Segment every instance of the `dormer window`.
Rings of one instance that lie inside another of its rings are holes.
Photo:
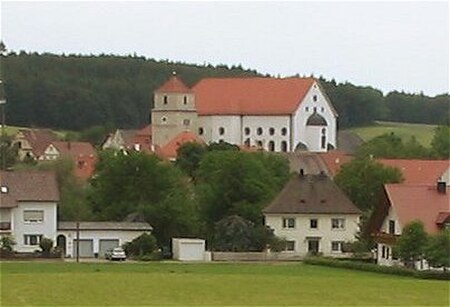
[[[169,97],[165,96],[164,95],[163,100],[164,105],[167,105],[168,103],[168,98]]]

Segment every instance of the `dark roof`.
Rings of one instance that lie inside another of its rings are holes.
[[[43,202],[59,202],[59,194],[58,187],[54,173],[47,171],[0,171],[0,186],[2,187],[2,191],[0,191],[0,207],[5,208],[9,208],[17,206],[18,202],[26,201]]]
[[[338,187],[334,182],[325,175],[321,174],[317,175],[295,175],[287,184],[271,204],[263,210],[264,213],[287,214],[360,214],[361,212]]]
[[[148,223],[142,222],[107,222],[109,221],[103,222],[96,221],[94,222],[80,222],[80,230],[133,230],[150,231],[153,229]],[[65,222],[58,222],[58,230],[76,230],[76,222],[70,221]]]
[[[322,116],[316,112],[313,113],[313,114],[308,117],[306,124],[308,126],[326,126],[328,125],[326,119]]]
[[[23,136],[30,144],[33,153],[36,158],[43,155],[46,149],[51,142],[57,141],[57,137],[55,133],[49,129],[20,129],[19,131]]]

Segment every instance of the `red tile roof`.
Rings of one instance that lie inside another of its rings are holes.
[[[320,153],[319,155],[322,160],[325,164],[328,170],[328,173],[333,177],[339,172],[341,167],[345,164],[352,161],[354,158],[354,156],[345,152],[336,150],[332,150],[325,153]]]
[[[203,79],[194,86],[192,90],[195,94],[196,109],[199,115],[283,115],[292,114],[297,108],[315,81],[315,78],[253,78],[209,78]]]
[[[386,166],[396,167],[401,170],[403,174],[404,180],[403,184],[412,184],[433,185],[450,166],[450,160],[416,160],[412,159],[408,160],[404,159],[378,159],[377,161],[382,164]]]
[[[153,152],[152,147],[152,129],[151,125],[147,125],[147,126],[136,132],[136,133],[133,138],[132,143],[133,144],[126,144],[126,147],[130,149],[134,147],[137,143],[140,147],[140,151],[149,152]]]
[[[184,83],[181,79],[176,76],[172,76],[171,78],[160,87],[156,90],[156,92],[177,93],[190,93],[191,91]]]
[[[201,139],[195,134],[189,131],[183,131],[171,140],[164,146],[159,150],[159,155],[166,159],[173,160],[171,159],[176,159],[177,155],[177,151],[179,147],[185,143],[191,142],[204,143],[202,139]]]
[[[9,208],[17,206],[18,203],[23,201],[44,202],[44,201],[55,202],[59,202],[59,192],[54,172],[44,171],[0,171],[0,187],[6,187],[7,191],[5,192],[0,192],[0,208]]]
[[[95,170],[95,165],[97,161],[97,154],[94,148],[90,143],[86,142],[52,142],[53,146],[59,151],[62,157],[67,157],[72,159],[75,163],[75,167],[74,171],[75,175],[79,178],[85,179],[89,179],[93,174]]]
[[[402,227],[415,220],[419,220],[423,222],[426,231],[431,234],[438,232],[439,228],[437,224],[437,220],[441,213],[450,213],[450,201],[448,187],[446,194],[438,193],[435,186],[423,185],[388,184],[387,184],[386,183],[385,188],[389,201],[397,216]]]

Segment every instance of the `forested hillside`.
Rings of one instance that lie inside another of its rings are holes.
[[[63,129],[81,130],[98,125],[121,128],[137,128],[148,123],[154,90],[170,77],[172,71],[176,71],[187,84],[191,86],[204,77],[258,76],[256,70],[246,70],[241,67],[198,65],[161,61],[135,56],[114,56],[110,55],[90,56],[41,54],[20,52],[19,54],[12,52],[1,58],[2,77],[5,83],[5,90],[7,97],[7,122],[12,125],[44,127]],[[386,120],[438,124],[446,123],[449,119],[449,96],[428,97],[421,95],[413,95],[394,92],[384,96],[381,91],[370,87],[362,87],[347,83],[341,84],[321,78],[325,88],[340,116],[340,127],[350,127],[370,124],[374,120]]]

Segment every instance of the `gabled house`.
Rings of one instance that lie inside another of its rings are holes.
[[[86,179],[90,178],[93,174],[95,170],[95,165],[97,161],[97,154],[94,148],[90,143],[86,142],[70,142],[72,141],[65,142],[57,141],[55,142],[51,142],[47,147],[44,152],[42,160],[48,161],[57,159],[62,158],[68,158],[74,161],[75,166],[74,171],[76,176],[82,179]]]
[[[326,174],[307,175],[301,170],[299,175],[294,176],[269,206],[263,210],[266,225],[274,229],[274,234],[287,240],[286,252],[302,256],[321,253],[326,256],[332,256],[339,257],[345,255],[343,249],[344,243],[354,241],[359,230],[359,223],[361,212]]]
[[[18,149],[18,155],[20,160],[23,160],[28,157],[37,160],[41,160],[45,150],[51,142],[58,140],[56,135],[52,131],[48,129],[20,129],[17,133],[14,139],[13,144],[17,145]]]
[[[0,171],[0,235],[10,235],[16,240],[15,250],[19,252],[32,252],[39,248],[40,240],[44,237],[49,238],[55,241],[57,233],[57,204],[60,198],[57,184],[54,173],[42,171]]]
[[[152,145],[152,125],[148,125],[140,130],[132,129],[130,130],[118,129],[113,133],[108,136],[102,145],[102,149],[107,149],[124,150],[128,151],[131,150],[135,151],[152,152],[156,151]]]
[[[409,184],[387,184],[383,187],[385,191],[383,203],[376,207],[369,221],[369,225],[368,230],[377,244],[377,264],[384,265],[390,266],[401,262],[393,256],[393,248],[405,225],[413,221],[417,220],[423,223],[425,230],[428,234],[435,234],[442,230],[450,227],[450,208],[449,185],[449,181],[443,181],[444,176],[433,185]],[[424,262],[415,264],[417,268],[424,268]]]

